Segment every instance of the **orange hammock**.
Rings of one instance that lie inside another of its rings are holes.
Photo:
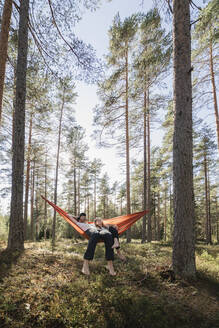
[[[118,231],[119,235],[128,229],[133,224],[143,216],[147,213],[149,212],[149,210],[145,210],[145,211],[135,213],[116,217],[115,218],[105,219],[103,221],[105,224],[116,225],[118,226]],[[63,210],[53,203],[45,198],[46,197],[40,196],[53,207],[70,225],[85,238],[89,239],[89,238],[86,234],[76,223],[72,222],[69,215]],[[92,223],[94,222],[90,222],[88,223]]]

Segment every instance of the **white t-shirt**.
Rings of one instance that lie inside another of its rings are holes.
[[[93,224],[84,223],[80,222],[77,222],[77,225],[84,231],[85,231],[91,228],[95,228],[95,225]]]

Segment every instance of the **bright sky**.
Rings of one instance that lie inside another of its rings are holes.
[[[85,42],[91,44],[97,52],[97,56],[101,57],[108,52],[108,44],[109,40],[108,35],[108,31],[116,14],[119,13],[122,20],[132,14],[140,11],[145,13],[153,7],[153,0],[134,0],[112,0],[111,2],[107,2],[107,0],[102,0],[102,4],[101,8],[92,13],[88,12],[84,15],[80,23],[76,26],[75,33],[79,37]],[[88,155],[90,160],[96,157],[101,159],[104,164],[103,172],[107,171],[113,181],[117,180],[120,182],[125,178],[121,173],[120,168],[123,160],[116,156],[116,152],[114,148],[106,149],[102,148],[100,149],[96,148],[95,143],[90,137],[93,131],[92,123],[93,121],[93,112],[92,110],[98,102],[95,86],[87,85],[84,83],[77,83],[77,91],[79,96],[76,107],[76,119],[79,124],[86,129],[87,142],[90,148]],[[152,145],[161,145],[162,131],[159,129],[155,129],[152,133],[151,138]],[[195,0],[194,3],[198,6],[202,7],[206,6],[208,0]],[[172,91],[171,77],[168,88]],[[132,158],[132,150],[130,155]]]
[[[113,0],[110,2],[103,0],[101,8],[92,13],[86,13],[83,17],[82,21],[77,25],[75,32],[77,36],[81,38],[84,42],[89,43],[96,49],[98,57],[101,57],[108,52],[108,46],[109,40],[108,35],[108,31],[112,23],[114,16],[119,12],[120,16],[122,20],[130,15],[139,11],[147,12],[153,6],[153,1],[151,0],[144,1],[144,5],[142,7],[141,1]],[[91,161],[94,158],[100,158],[105,165],[102,172],[107,172],[114,182],[116,180],[120,182],[124,178],[121,174],[120,168],[122,161],[116,154],[115,149],[96,148],[95,141],[91,139],[90,135],[92,134],[93,130],[92,124],[93,120],[93,112],[92,110],[98,102],[98,99],[96,95],[96,86],[87,85],[84,83],[77,83],[77,88],[78,98],[76,108],[76,119],[79,124],[86,129],[87,142],[90,149],[88,154]]]

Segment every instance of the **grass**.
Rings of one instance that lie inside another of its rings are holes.
[[[219,328],[219,246],[197,246],[197,262],[198,280],[190,283],[180,280],[171,281],[171,276],[167,275],[171,261],[171,247],[161,243],[141,244],[137,241],[130,244],[122,243],[122,249],[127,257],[126,264],[115,258],[116,277],[111,277],[105,268],[104,253],[104,245],[97,245],[95,259],[90,266],[91,274],[88,278],[80,273],[87,242],[83,241],[76,243],[71,240],[59,240],[53,253],[49,242],[26,243],[24,253],[15,252],[10,254],[4,250],[5,245],[0,243],[0,328],[30,328],[34,327],[57,328],[70,328],[74,327],[83,328],[93,327],[98,328],[121,328],[125,327],[154,328]]]

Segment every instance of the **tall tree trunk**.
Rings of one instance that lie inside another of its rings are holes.
[[[89,219],[90,213],[90,208],[89,195],[87,197],[87,216]]]
[[[127,214],[130,214],[131,210],[130,209],[130,168],[129,149],[129,111],[128,94],[128,90],[129,86],[128,81],[128,49],[126,52],[125,64],[126,66],[126,103],[125,110],[126,130],[126,185],[127,205]],[[127,231],[127,242],[130,242],[131,240],[131,229],[130,227]]]
[[[58,181],[59,163],[60,148],[61,140],[62,122],[62,121],[64,106],[65,99],[64,94],[64,90],[63,92],[63,96],[61,110],[59,122],[58,142],[57,150],[56,167],[55,183],[54,192],[54,202],[56,205],[57,201],[57,193]],[[53,248],[55,246],[56,230],[56,211],[54,210],[53,220],[52,233],[52,244]]]
[[[150,118],[149,99],[149,88],[147,88],[147,161],[147,182],[148,180],[147,187],[148,194],[147,197],[147,209],[149,209],[148,218],[147,237],[147,241],[150,242],[152,241],[152,236],[151,217],[151,190],[150,171]]]
[[[207,242],[208,244],[212,244],[212,232],[211,215],[211,205],[210,198],[211,200],[210,195],[210,183],[209,170],[207,161],[206,161],[207,167],[207,193],[208,209],[208,233]],[[207,160],[207,158],[205,159]]]
[[[167,239],[167,191],[165,187],[164,198],[164,241],[168,240]]]
[[[157,221],[158,221],[157,223],[157,227],[158,241],[160,240],[160,192],[158,189],[158,208]]]
[[[147,112],[146,114],[147,108],[147,98],[146,89],[144,92],[144,110],[143,115],[144,121],[143,125],[144,133],[144,160],[143,158],[144,164],[144,172],[143,191],[143,210],[146,210],[147,204],[147,127],[146,120]],[[142,242],[143,244],[146,240],[146,215],[143,216],[142,229]]]
[[[81,200],[80,195],[80,168],[79,166],[78,173],[78,214],[80,214],[80,204]]]
[[[74,160],[74,167],[73,171],[74,185],[74,214],[76,217],[77,213],[77,188],[76,173],[76,160]]]
[[[5,0],[4,5],[1,22],[0,43],[0,125],[1,127],[2,115],[2,107],[3,97],[4,83],[6,66],[7,56],[8,45],[9,31],[11,18],[12,8],[12,0]]]
[[[25,112],[26,90],[27,53],[28,51],[28,20],[29,0],[22,0],[20,6],[20,14],[18,38],[18,53],[16,73],[16,99],[14,117],[14,130],[12,144],[13,157],[12,158],[12,182],[11,203],[10,222],[8,244],[8,249],[24,249],[24,233],[23,210],[23,185],[24,163],[25,132]]]
[[[174,228],[173,251],[172,259],[173,261],[173,269],[176,274],[184,278],[193,278],[196,276],[195,253],[195,238],[194,215],[193,169],[193,152],[192,129],[192,103],[191,64],[191,49],[190,4],[190,0],[173,0],[173,54],[174,76],[174,109],[175,115],[174,126],[173,149],[173,171],[174,193]]]
[[[94,180],[94,218],[96,218],[96,182],[97,178],[95,173]]]
[[[120,215],[124,214],[123,213],[123,203],[122,198],[121,196],[120,207]]]
[[[35,184],[35,159],[34,162],[31,174],[31,208],[30,229],[30,240],[34,241],[34,228],[35,224],[34,211],[34,200]]]
[[[154,193],[153,207],[154,215],[154,233],[152,233],[152,240],[154,237],[154,240],[157,240],[157,220],[156,205],[156,193]]]
[[[209,47],[210,61],[210,66],[211,78],[213,94],[214,104],[215,116],[217,132],[217,136],[218,152],[219,150],[219,117],[218,112],[217,95],[216,90],[215,77],[214,70],[213,55],[212,42],[211,42]]]
[[[25,190],[25,194],[24,213],[24,238],[26,241],[27,237],[27,225],[28,207],[29,191],[30,165],[31,161],[30,159],[31,151],[32,133],[32,121],[33,115],[31,112],[30,116],[29,131],[28,145],[27,154],[27,162],[26,173]]]
[[[170,225],[170,232],[171,240],[173,240],[173,224],[172,209],[172,198],[171,183],[171,178],[170,176],[170,180],[169,193],[169,209]]]
[[[207,166],[207,162],[206,153],[204,152],[204,170],[205,188],[205,225],[206,243],[208,244],[210,243],[209,238],[209,210],[208,205],[209,207],[208,194],[208,183]]]
[[[36,183],[35,200],[35,214],[36,212],[35,219],[35,228],[36,226],[35,233],[35,240],[38,240],[39,234],[39,215],[38,198],[38,191],[39,187],[38,189],[39,183],[39,171],[37,168],[36,175]]]
[[[47,150],[46,148],[45,161],[45,165],[44,186],[44,196],[47,200]],[[46,240],[47,224],[47,203],[45,200],[44,205],[44,240]]]

